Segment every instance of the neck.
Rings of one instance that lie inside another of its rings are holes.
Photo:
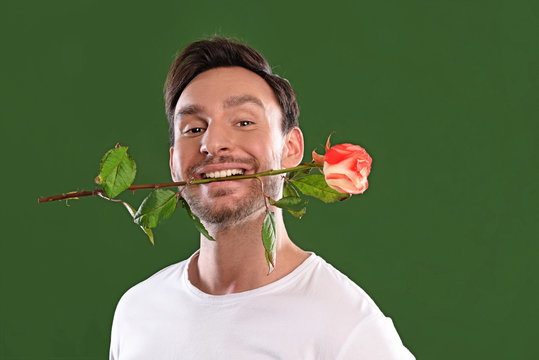
[[[200,250],[198,256],[193,258],[189,266],[189,279],[192,284],[204,292],[215,295],[220,295],[240,292],[250,290],[273,282],[287,275],[304,261],[310,255],[293,244],[287,234],[280,209],[276,209],[275,214],[277,235],[276,244],[276,265],[274,271],[268,274],[268,267],[265,257],[265,251],[262,243],[261,230],[265,214],[263,210],[251,215],[241,223],[226,227],[217,227],[205,224],[216,241],[211,241],[201,235],[200,243]]]

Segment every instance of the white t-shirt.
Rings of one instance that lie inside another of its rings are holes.
[[[367,294],[347,277],[313,253],[300,265],[288,275],[270,284],[248,291],[226,295],[212,295],[204,293],[190,283],[187,270],[188,264],[196,253],[187,260],[169,266],[128,290],[119,301],[114,317],[111,337],[110,360],[237,359],[302,359],[414,359],[413,355],[403,346],[390,318],[385,317]]]

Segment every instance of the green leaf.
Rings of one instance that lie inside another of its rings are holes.
[[[283,198],[288,197],[294,197],[301,198],[301,197],[298,191],[291,181],[287,180],[286,180],[284,184],[283,191]],[[288,208],[286,210],[295,217],[299,219],[303,218],[302,217],[306,212],[306,208],[304,205],[304,207],[298,210],[295,210]],[[305,200],[305,205],[307,204],[308,200]]]
[[[300,219],[305,214],[306,210],[306,206],[308,202],[308,199],[303,199],[298,196],[288,196],[284,197],[277,201],[270,199],[270,204],[284,209],[290,212],[294,216]]]
[[[283,190],[283,197],[289,197],[291,196],[298,197],[300,196],[294,185],[288,180],[287,179],[284,183]]]
[[[276,231],[275,218],[274,213],[266,209],[266,213],[262,229],[262,237],[263,243],[265,250],[265,256],[269,269],[268,274],[272,272],[275,268],[276,248],[275,246],[276,242]]]
[[[140,225],[141,228],[145,233],[148,237],[153,246],[154,244],[154,238],[152,230],[150,228]],[[125,207],[128,211],[134,220],[136,214],[135,210],[131,205],[124,201],[121,201],[121,202]]]
[[[307,199],[303,199],[300,197],[287,196],[289,197],[284,197],[277,201],[270,199],[270,204],[284,209],[288,209],[296,211],[299,211],[305,207],[308,202],[308,200]]]
[[[306,207],[305,207],[298,211],[296,211],[288,209],[287,210],[290,214],[299,219],[301,219],[306,212]]]
[[[188,204],[183,198],[180,198],[182,206],[183,207],[185,208],[190,218],[193,222],[197,230],[208,239],[212,241],[216,241],[215,240],[208,232],[200,221],[199,218],[192,213]]]
[[[314,168],[305,168],[307,169],[298,170],[290,172],[287,175],[288,179],[293,179],[298,178],[309,175],[311,171]]]
[[[352,194],[342,193],[337,191],[328,186],[325,180],[324,175],[317,175],[311,175],[296,179],[291,180],[296,187],[304,194],[317,198],[327,203],[345,200],[350,198]]]
[[[301,219],[306,212],[307,208],[305,207],[302,208],[302,209],[298,211],[287,209],[287,210],[290,214],[298,219]]]
[[[149,239],[152,245],[156,245],[154,243],[154,238],[153,231],[149,228],[142,226],[140,226],[143,231],[145,232]]]
[[[136,213],[134,208],[128,203],[122,200],[118,199],[112,199],[106,196],[101,193],[97,193],[99,194],[97,195],[106,200],[116,202],[121,202],[134,220]],[[150,228],[148,228],[144,226],[140,226],[141,228],[146,234],[149,238],[150,242],[154,245],[154,238],[153,233]]]
[[[100,163],[99,173],[95,180],[96,183],[102,185],[106,193],[109,198],[114,198],[129,187],[134,181],[136,173],[136,165],[134,160],[127,152],[127,147],[119,146],[108,151],[103,157]]]
[[[171,216],[176,208],[177,200],[177,196],[174,191],[163,189],[155,189],[143,201],[136,213],[134,218],[134,222],[145,228],[153,228],[157,226],[158,222]]]

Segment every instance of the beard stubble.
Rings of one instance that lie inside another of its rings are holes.
[[[201,199],[200,190],[197,195],[192,187],[200,185],[192,185],[188,186],[182,191],[182,195],[189,205],[192,211],[202,222],[227,227],[241,222],[255,212],[265,207],[265,199],[264,194],[273,199],[277,198],[281,190],[281,178],[278,176],[268,176],[257,179],[242,180],[249,181],[248,188],[244,197],[228,204],[218,207],[207,204]],[[251,165],[256,174],[261,167],[255,159],[237,159],[227,156],[223,156],[210,160],[206,160],[189,168],[186,172],[188,178],[193,178],[197,171],[206,165],[222,163],[238,163]],[[226,196],[231,194],[234,190],[223,189],[217,190],[211,194],[212,198],[217,198]]]

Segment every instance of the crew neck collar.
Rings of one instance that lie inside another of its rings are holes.
[[[189,267],[193,258],[199,255],[199,249],[186,260],[186,265],[183,270],[182,279],[186,287],[192,295],[204,301],[214,303],[224,303],[238,301],[279,289],[293,282],[296,277],[305,271],[314,264],[317,256],[314,252],[307,251],[310,255],[298,266],[287,275],[273,282],[254,289],[244,291],[236,293],[221,295],[214,295],[203,292],[192,284],[188,278],[188,273]]]

